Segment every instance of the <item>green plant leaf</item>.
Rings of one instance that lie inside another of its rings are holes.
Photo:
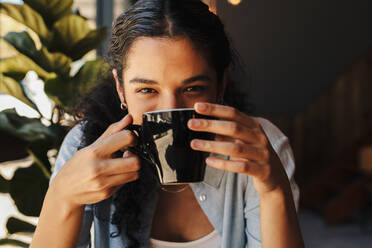
[[[40,120],[36,118],[30,118],[19,116],[14,109],[8,109],[0,112],[0,129],[27,142],[31,143],[38,142],[44,142],[45,145],[52,146],[54,143],[59,141],[60,137],[58,137],[59,133],[56,131],[54,126],[50,126],[48,127],[42,124]]]
[[[22,241],[14,239],[4,238],[5,239],[0,239],[0,246],[7,245],[22,247],[26,247],[26,248],[30,245]]]
[[[57,20],[61,18],[61,17],[72,13],[72,10],[73,0],[62,0],[64,1],[58,0],[24,0],[25,4],[26,3],[32,8],[42,15],[47,24],[50,25]]]
[[[44,80],[51,78],[56,77],[56,73],[49,73],[43,69],[32,60],[24,55],[20,54],[19,55],[11,57],[6,59],[0,60],[0,73],[2,73],[7,76],[11,77],[18,81],[21,81],[25,76],[28,71],[35,71],[38,75],[38,76]]]
[[[17,50],[27,56],[31,58],[33,58],[38,55],[36,54],[38,53],[37,49],[33,40],[28,33],[28,32],[25,31],[21,32],[9,32],[2,38],[10,44]]]
[[[38,65],[48,72],[56,72],[57,74],[64,75],[68,76],[70,69],[70,65],[72,61],[70,58],[61,53],[50,53],[46,47],[42,46],[40,50],[37,50],[34,42],[30,36],[26,31],[21,32],[9,32],[2,38],[10,44],[17,50],[31,59]]]
[[[93,87],[96,85],[98,78],[102,77],[107,71],[108,67],[107,63],[100,59],[97,60],[86,62],[80,69],[76,75],[68,80],[62,80],[59,78],[53,78],[45,82],[45,92],[56,102],[61,105],[68,110],[75,106],[77,100]]]
[[[88,24],[88,22],[81,17],[76,15],[69,15],[65,16],[54,23],[53,28],[53,37],[51,51],[60,51],[72,58],[72,48],[75,44],[86,36],[91,30]]]
[[[34,106],[30,101],[24,94],[22,88],[20,84],[12,78],[4,76],[3,74],[0,74],[0,91],[4,93],[12,96],[23,102],[28,105],[32,107],[34,107]]]
[[[75,60],[79,59],[82,57],[87,53],[92,50],[96,48],[106,39],[107,35],[107,29],[106,27],[102,27],[95,30],[90,31],[86,36],[81,39],[75,44],[74,45],[71,50],[71,55],[74,61]]]
[[[18,5],[9,4],[1,3],[0,6],[0,12],[10,17],[23,24],[31,29],[36,33],[37,33],[41,40],[41,42],[47,45],[50,41],[52,37],[52,34],[46,25],[41,15],[34,10],[26,4]]]
[[[58,139],[47,141],[38,141],[31,143],[27,146],[27,151],[33,159],[35,164],[38,165],[41,170],[45,176],[49,179],[50,179],[51,175],[51,165],[47,154],[49,150],[54,148],[58,150],[60,146],[63,140],[63,139],[67,133],[67,128],[61,125],[57,124],[52,124],[52,125],[48,127],[54,133],[57,138]]]
[[[0,193],[8,193],[9,191],[9,181],[0,175]]]
[[[22,213],[28,216],[39,216],[41,209],[44,197],[47,191],[48,185],[49,180],[45,176],[38,166],[34,162],[30,167],[24,168],[20,168],[16,170],[13,177],[10,181],[10,194],[15,203],[18,210]]]
[[[51,53],[44,47],[42,47],[39,52],[39,56],[38,58],[40,62],[40,65],[48,71],[51,72],[55,72],[60,75],[64,77],[68,77],[71,68],[70,66],[72,61],[71,58],[70,58],[63,54],[58,52]]]
[[[70,78],[67,80],[63,80],[60,78],[51,78],[53,79],[48,79],[45,83],[45,89],[44,87],[45,92],[57,105],[61,106],[67,111],[71,110],[75,104],[79,95],[77,91],[74,91],[73,85],[72,78]]]
[[[6,226],[9,234],[12,234],[22,232],[31,232],[31,233],[35,231],[36,226],[32,224],[19,219],[14,217],[9,217],[11,218],[8,218]]]
[[[39,142],[30,145],[27,150],[29,154],[30,154],[34,161],[39,167],[47,178],[49,179],[51,175],[51,165],[48,158],[47,153],[51,148],[42,144]]]
[[[82,95],[86,93],[96,85],[98,79],[104,77],[107,72],[109,68],[109,66],[106,62],[101,59],[97,59],[95,60],[89,61],[84,64],[80,69],[73,79],[75,85],[78,89],[79,93]]]

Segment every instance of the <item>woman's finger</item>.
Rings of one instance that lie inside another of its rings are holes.
[[[107,187],[110,188],[125,184],[136,180],[139,178],[139,173],[137,172],[133,172],[124,174],[117,175],[113,175],[106,178]]]
[[[127,158],[133,156],[134,156],[134,154],[128,150],[124,150],[123,154],[123,158]]]
[[[109,177],[100,178],[100,180],[95,182],[93,188],[91,188],[91,192],[89,192],[94,194],[94,200],[90,200],[89,202],[91,203],[106,199],[111,196],[119,189],[125,184],[136,180],[139,178],[139,174],[136,172],[126,174],[109,176]]]
[[[192,149],[207,152],[220,154],[232,157],[243,158],[252,160],[260,162],[268,162],[270,154],[268,150],[263,147],[253,146],[255,145],[248,144],[241,142],[235,142],[211,141],[205,140],[195,139],[191,141],[191,145]]]
[[[105,159],[100,161],[95,164],[93,169],[95,174],[95,176],[105,176],[122,174],[135,172],[139,171],[141,167],[140,160],[137,156],[130,156],[132,157],[123,158]]]
[[[197,119],[190,119],[188,122],[188,127],[192,130],[197,131],[201,131],[213,133],[241,140],[247,143],[258,143],[266,146],[266,136],[261,132],[260,128],[250,128],[238,122],[233,121],[219,120]]]
[[[232,172],[246,174],[251,176],[260,177],[265,177],[268,172],[270,169],[270,165],[268,164],[260,164],[256,162],[248,160],[242,161],[243,160],[236,161],[228,160],[216,157],[208,157],[206,160],[207,165],[218,169],[230,171]]]
[[[252,118],[232,107],[223,105],[208,103],[202,102],[204,103],[198,102],[200,103],[195,103],[194,107],[197,113],[198,113],[209,116],[213,116],[222,119],[233,120],[245,125],[248,127],[253,128],[257,128],[259,127],[259,123]]]
[[[122,119],[121,120],[110,125],[105,131],[97,140],[98,141],[110,136],[113,134],[118,132],[122,130],[127,126],[132,123],[133,119],[131,115],[129,114]]]
[[[118,185],[111,188],[111,189],[113,192],[114,193],[120,189],[123,185]]]
[[[90,147],[90,149],[96,156],[101,157],[108,157],[115,152],[119,150],[130,146],[134,146],[136,143],[136,135],[132,132],[128,130],[122,130],[102,139],[93,143]]]

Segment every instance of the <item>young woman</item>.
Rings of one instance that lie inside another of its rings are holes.
[[[250,116],[234,108],[234,90],[228,80],[232,57],[231,49],[222,24],[217,16],[210,12],[205,4],[195,0],[153,0],[139,1],[117,19],[113,26],[108,57],[112,75],[99,84],[82,102],[78,109],[79,124],[74,127],[66,137],[59,153],[49,189],[47,193],[31,247],[88,247],[90,243],[90,226],[94,223],[94,247],[165,247],[304,247],[297,218],[295,204],[298,200],[298,190],[293,180],[294,166],[293,156],[287,138],[272,124],[264,119]],[[197,112],[214,117],[219,120],[193,119],[188,122],[189,128],[196,131],[204,131],[216,134],[214,141],[193,140],[190,145],[192,149],[211,152],[206,161],[207,168],[204,182],[185,186],[160,186],[151,170],[150,166],[128,151],[128,147],[135,145],[136,136],[124,128],[132,123],[141,124],[143,112],[177,108],[194,108]]]

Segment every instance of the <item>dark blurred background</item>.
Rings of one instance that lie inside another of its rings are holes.
[[[238,5],[233,5],[226,1],[218,0],[216,10],[223,20],[237,50],[242,57],[250,77],[249,83],[242,82],[250,96],[251,101],[256,107],[255,115],[266,117],[277,125],[290,139],[296,161],[296,179],[301,189],[300,220],[307,247],[370,247],[372,240],[372,182],[371,178],[372,166],[372,16],[372,2],[368,0],[346,1],[323,1],[317,0],[307,1],[273,0],[263,1],[255,0],[243,1]]]

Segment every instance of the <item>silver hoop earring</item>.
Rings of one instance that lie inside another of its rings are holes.
[[[122,104],[121,102],[120,107],[122,110],[126,110],[126,106],[123,102]]]

